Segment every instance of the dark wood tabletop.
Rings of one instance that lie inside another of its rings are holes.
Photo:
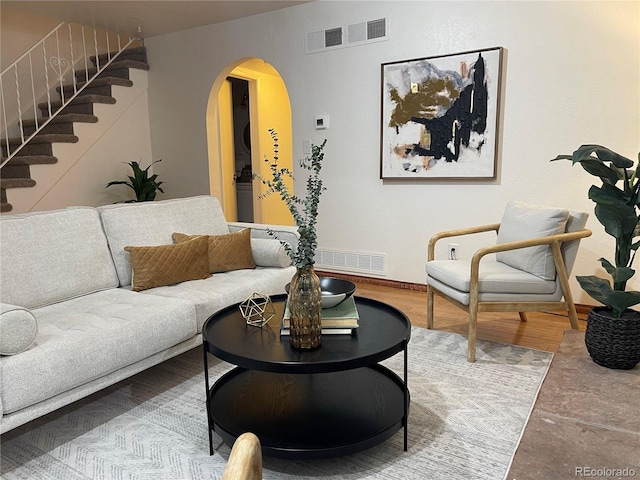
[[[313,350],[297,350],[291,347],[287,336],[280,337],[280,325],[285,305],[286,295],[271,296],[275,311],[274,317],[262,327],[247,325],[237,305],[231,306],[212,315],[203,325],[203,340],[209,352],[222,360],[247,369],[281,373],[319,373],[353,369],[374,364],[402,351],[411,334],[411,324],[406,315],[399,310],[387,304],[371,299],[355,297],[356,304],[359,315],[359,326],[353,335],[323,335],[321,347]]]

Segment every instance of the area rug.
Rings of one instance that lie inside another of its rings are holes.
[[[409,347],[409,385],[411,401],[408,429],[409,452],[403,452],[403,432],[399,432],[382,444],[360,453],[328,460],[298,461],[264,458],[264,479],[324,478],[329,479],[426,479],[494,480],[504,478],[552,357],[551,353],[478,340],[477,361],[473,365],[466,361],[467,340],[465,336],[413,327]],[[37,480],[124,479],[220,479],[231,450],[214,434],[215,455],[209,455],[201,349],[196,348],[74,404],[5,434],[2,438],[0,472],[4,480],[23,479]],[[210,374],[214,380],[233,366],[210,357]],[[403,357],[399,354],[383,363],[402,376]]]

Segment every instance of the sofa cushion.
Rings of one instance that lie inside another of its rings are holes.
[[[191,303],[180,299],[149,296],[121,288],[102,291],[38,309],[31,310],[38,321],[39,331],[31,348],[19,355],[0,357],[0,366],[2,373],[0,392],[4,413],[9,413],[39,402],[125,367],[191,338],[201,331],[196,327],[195,308]]]
[[[13,305],[2,303],[0,305],[0,355],[14,355],[26,351],[32,344],[36,337],[38,329],[36,318],[28,309]]]
[[[187,198],[150,202],[109,205],[98,207],[99,211],[112,254],[121,286],[131,285],[131,269],[128,253],[124,251],[124,246],[152,246],[172,244],[172,233],[181,232],[191,235],[216,235],[230,233],[218,200],[211,196],[197,196]]]
[[[285,294],[285,285],[290,282],[296,268],[291,266],[286,268],[267,268],[259,267],[253,270],[245,269],[213,274],[208,279],[191,282],[186,282],[174,285],[155,288],[143,291],[140,295],[159,296],[184,299],[195,305],[197,314],[198,328],[201,329],[203,324],[209,316],[230,305],[244,301],[252,294],[256,292],[268,295]]]
[[[497,240],[498,244],[564,233],[569,215],[569,211],[565,209],[552,208],[526,204],[521,202],[510,201],[506,208],[501,221]],[[519,269],[546,280],[553,280],[556,274],[551,247],[547,245],[537,246],[496,253],[497,260],[510,266]]]
[[[216,273],[242,269],[252,269],[256,266],[253,259],[250,229],[247,228],[240,231],[223,235],[192,236],[177,232],[172,235],[173,240],[178,244],[189,241],[196,238],[206,238],[208,242],[208,249],[209,271],[212,273]]]
[[[60,210],[5,216],[0,219],[0,295],[3,302],[31,309],[117,286],[118,279],[97,210],[89,207],[80,207]]]
[[[185,281],[203,279],[209,276],[208,245],[207,236],[194,236],[191,240],[178,244],[154,246],[127,246],[124,250],[130,253],[130,261],[133,270],[132,291],[140,291],[155,287],[174,284]]]
[[[290,266],[292,262],[283,245],[277,240],[273,239],[251,238],[251,248],[254,262],[256,266],[269,267],[278,267],[282,268]]]

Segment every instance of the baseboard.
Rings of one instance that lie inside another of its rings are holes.
[[[347,280],[358,283],[382,286],[393,288],[405,289],[415,291],[420,291],[427,292],[427,284],[421,284],[408,282],[404,282],[386,279],[356,275],[347,274],[332,272],[327,272],[316,270],[316,274],[319,276],[328,276]]]
[[[343,279],[358,283],[374,285],[401,289],[405,289],[413,291],[427,292],[427,284],[422,284],[385,279],[356,275],[331,272],[326,272],[317,270],[316,273],[320,276],[329,276]],[[592,305],[580,304],[575,304],[576,311],[580,314],[588,314],[593,307]]]

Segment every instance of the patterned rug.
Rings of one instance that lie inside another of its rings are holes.
[[[426,479],[495,480],[505,477],[511,460],[552,357],[550,353],[478,340],[477,363],[466,362],[466,337],[451,333],[414,328],[409,346],[409,387],[411,394],[408,437],[410,450],[403,452],[403,430],[382,444],[360,453],[329,460],[299,461],[264,458],[264,479],[322,478],[335,479]],[[60,479],[69,480],[92,479],[220,479],[231,450],[214,434],[215,455],[209,456],[201,348],[196,348],[74,404],[5,434],[1,446],[1,479]],[[212,379],[231,369],[231,365],[210,357]],[[383,363],[402,376],[402,353]]]

